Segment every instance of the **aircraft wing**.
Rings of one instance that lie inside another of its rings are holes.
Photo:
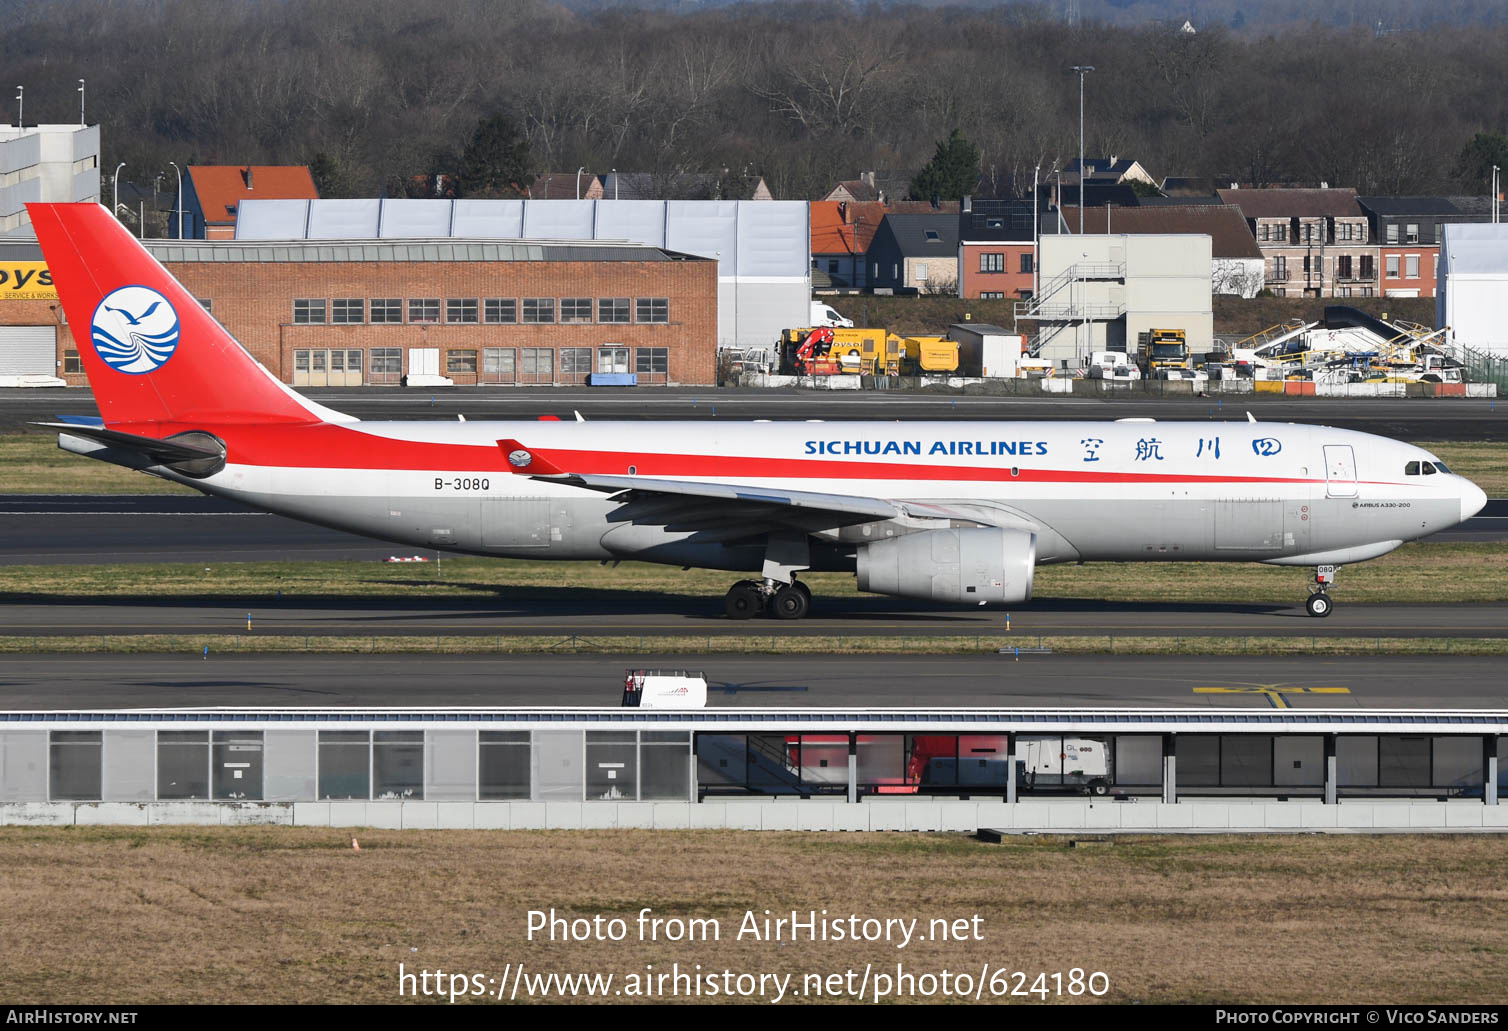
[[[632,475],[581,473],[557,466],[553,460],[512,440],[498,442],[515,470],[533,478],[568,484],[613,495],[624,506],[608,518],[614,521],[663,526],[672,531],[715,532],[730,539],[784,529],[814,532],[903,517],[964,522],[974,525],[1017,525],[1019,517],[968,503],[922,502],[729,483],[681,480]]]
[[[903,516],[904,505],[878,498],[716,482],[705,482],[626,475],[579,473],[555,466],[549,459],[511,440],[498,442],[518,471],[533,478],[568,484],[609,494],[623,506],[608,518],[614,521],[663,526],[670,531],[716,531],[730,538],[785,529],[813,532]],[[528,461],[520,467],[514,457],[527,455]]]

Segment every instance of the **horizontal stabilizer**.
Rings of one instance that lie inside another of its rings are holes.
[[[223,448],[206,447],[170,439],[164,440],[106,429],[102,427],[61,422],[57,423],[33,423],[38,426],[58,430],[73,436],[85,438],[109,446],[137,452],[145,455],[164,465],[182,462],[223,459],[224,453]]]

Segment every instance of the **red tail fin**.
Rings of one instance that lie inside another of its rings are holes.
[[[103,206],[91,203],[33,204],[27,206],[105,425],[165,423],[318,422],[327,412],[302,400],[251,357]]]

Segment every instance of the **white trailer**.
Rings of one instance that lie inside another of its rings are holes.
[[[686,671],[628,670],[625,675],[622,706],[652,709],[677,709],[706,708],[707,684],[703,673]]]

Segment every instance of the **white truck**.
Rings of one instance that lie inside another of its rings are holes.
[[[1085,794],[1105,795],[1110,792],[1113,776],[1108,743],[1100,739],[1053,735],[1022,735],[1017,739],[1018,773],[1025,788],[1056,788],[1075,789]]]
[[[622,706],[650,709],[680,709],[705,708],[707,699],[707,682],[701,672],[646,670],[628,670],[625,675]]]
[[[825,302],[812,301],[810,305],[810,316],[808,325],[812,327],[853,328],[855,323],[850,319],[846,318]]]
[[[1093,379],[1139,380],[1141,376],[1140,369],[1131,362],[1127,353],[1116,351],[1099,351],[1091,354],[1086,370],[1086,377]]]

